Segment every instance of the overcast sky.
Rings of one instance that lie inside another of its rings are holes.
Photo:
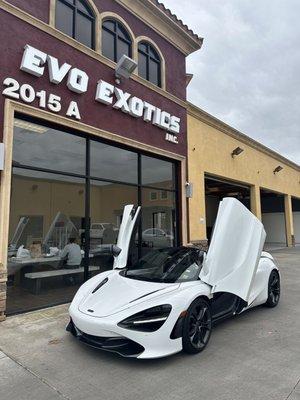
[[[204,39],[202,49],[188,57],[187,72],[193,73],[194,77],[189,87],[188,98],[192,103],[283,155],[300,164],[300,27],[299,19],[300,11],[300,0],[163,0],[162,2],[185,23]]]

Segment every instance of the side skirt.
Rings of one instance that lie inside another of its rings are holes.
[[[218,313],[217,315],[213,315],[212,320],[213,325],[216,325],[226,319],[230,318],[235,315],[240,313],[247,305],[247,303],[243,300],[240,298],[236,296],[235,300],[230,309],[225,310],[224,313]]]

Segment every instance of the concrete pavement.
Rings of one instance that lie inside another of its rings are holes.
[[[195,356],[180,354],[162,360],[142,361],[131,359],[125,359],[119,356],[91,349],[79,343],[64,330],[67,320],[67,305],[9,318],[0,325],[0,400],[44,400],[53,399],[90,400],[94,399],[113,400],[200,400],[300,400],[300,248],[273,251],[279,263],[282,275],[282,297],[279,306],[273,310],[261,307],[218,325],[214,330],[208,348],[202,353]]]

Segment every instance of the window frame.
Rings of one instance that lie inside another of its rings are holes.
[[[132,37],[126,26],[120,21],[116,18],[107,16],[107,17],[102,20],[101,29],[101,52],[103,56],[109,59],[114,62],[118,63],[118,42],[120,41],[127,44],[129,47],[129,52],[128,57],[132,58],[133,54],[133,44],[134,42]],[[113,36],[114,46],[113,52],[114,54],[114,60],[109,57],[103,54],[103,30],[107,32],[111,35]],[[113,31],[108,28],[104,25],[108,21],[113,23],[114,25],[114,29]],[[127,35],[128,39],[125,39],[119,35],[119,30],[123,30],[126,35]]]
[[[69,35],[57,28],[56,23],[57,22],[56,13],[55,14],[55,28],[59,30],[63,33],[67,35],[75,40],[93,50],[95,50],[95,36],[96,32],[95,28],[96,24],[96,17],[94,12],[88,1],[84,0],[81,0],[89,11],[91,13],[87,13],[83,11],[79,8],[78,3],[79,0],[72,0],[75,2],[72,4],[67,0],[56,0],[56,8],[57,6],[58,1],[59,2],[69,8],[72,9],[72,36]],[[83,43],[77,39],[77,14],[78,14],[90,20],[92,29],[91,38],[91,46],[89,46]]]
[[[140,54],[146,58],[146,77],[141,75],[140,76],[140,71],[138,72],[140,77],[146,80],[154,85],[159,87],[162,88],[162,69],[163,61],[161,56],[158,51],[152,43],[146,40],[142,40],[138,42],[137,46],[138,64],[139,62],[139,56]],[[150,79],[150,62],[155,63],[158,68],[159,68],[159,72],[158,76],[157,83],[155,83],[151,80]],[[146,51],[145,51],[139,47],[142,46],[146,46]],[[152,53],[156,54],[157,58],[156,58],[151,55],[151,51],[153,52]]]

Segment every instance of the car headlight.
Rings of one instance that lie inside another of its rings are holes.
[[[123,328],[140,331],[147,332],[153,332],[159,329],[164,323],[167,319],[171,311],[172,307],[168,304],[163,304],[165,305],[156,306],[135,314],[121,321],[118,325]]]

